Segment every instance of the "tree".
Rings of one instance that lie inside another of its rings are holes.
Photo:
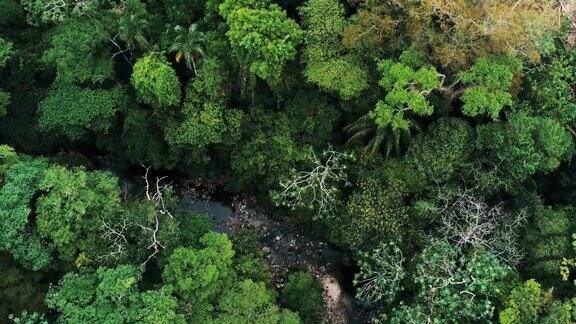
[[[255,183],[260,180],[259,186],[267,191],[276,187],[278,183],[289,179],[292,174],[291,170],[295,168],[299,162],[305,161],[308,151],[306,147],[300,147],[291,135],[292,128],[286,115],[282,113],[267,115],[262,109],[253,109],[244,126],[245,142],[241,145],[237,145],[233,151],[231,165],[233,170],[237,175],[237,179],[246,183]]]
[[[11,257],[5,253],[0,254],[0,275],[3,279],[0,283],[0,297],[3,302],[0,305],[0,316],[3,320],[10,319],[11,314],[17,314],[24,318],[27,312],[42,312],[46,310],[44,306],[44,296],[43,291],[46,286],[42,283],[46,276],[40,272],[28,271],[19,267]],[[16,319],[14,322],[10,321],[10,323],[35,324],[48,324],[48,322],[33,321],[29,322],[23,321],[19,323]]]
[[[308,272],[302,271],[290,274],[282,291],[282,299],[287,307],[295,311],[305,319],[310,319],[323,305],[323,295],[324,291],[321,283]]]
[[[139,101],[152,106],[159,111],[164,111],[169,107],[179,105],[181,97],[180,83],[175,71],[169,64],[164,55],[160,53],[153,52],[141,58],[135,63],[131,79],[132,84],[136,90]]]
[[[304,57],[307,65],[304,73],[310,82],[316,84],[325,90],[338,93],[342,99],[346,100],[356,97],[364,90],[368,88],[368,72],[354,57],[342,52],[341,35],[345,27],[344,8],[337,0],[310,0],[298,9],[305,28],[304,37],[305,44]]]
[[[256,323],[260,324],[271,323],[299,323],[298,316],[294,314],[290,314],[285,311],[281,312],[274,303],[275,294],[266,288],[263,283],[255,283],[250,280],[245,280],[236,284],[222,296],[219,302],[218,307],[220,315],[217,317],[216,322],[228,324],[241,324]]]
[[[46,297],[46,303],[48,307],[58,312],[58,320],[64,322],[80,323],[85,322],[98,323],[107,322],[171,323],[185,323],[184,318],[178,311],[178,302],[171,294],[171,287],[165,286],[158,290],[151,290],[142,292],[138,291],[138,283],[141,278],[141,270],[131,265],[121,265],[113,269],[101,267],[94,273],[68,273],[60,281],[58,286],[51,288]]]
[[[244,120],[244,113],[238,109],[229,109],[226,105],[226,101],[222,98],[205,98],[211,96],[206,94],[206,92],[199,83],[202,83],[206,73],[209,73],[203,65],[200,74],[194,82],[187,87],[186,98],[182,107],[182,121],[174,123],[167,128],[166,133],[167,140],[173,145],[188,145],[198,148],[203,148],[212,144],[233,144],[238,141],[241,135],[241,127]]]
[[[190,227],[180,229],[180,219],[188,214],[181,215],[177,210],[176,203],[171,186],[166,183],[166,177],[161,177],[154,180],[149,177],[150,167],[145,167],[145,173],[142,177],[145,190],[143,198],[133,198],[122,205],[118,215],[113,215],[102,220],[100,230],[101,240],[106,247],[97,257],[86,261],[90,263],[96,261],[115,264],[122,263],[138,263],[144,268],[151,260],[160,259],[162,263],[178,245],[186,242],[181,239],[181,233]]]
[[[93,17],[96,15],[98,10],[101,9],[101,3],[96,0],[81,1],[77,0],[23,0],[22,4],[24,8],[28,13],[27,18],[27,22],[32,25],[37,26],[41,24],[60,23],[70,18],[86,16]]]
[[[120,206],[120,200],[117,179],[106,172],[95,171],[89,172],[82,168],[70,170],[60,166],[54,166],[47,170],[39,186],[40,190],[43,192],[37,202],[37,230],[41,237],[50,240],[60,254],[60,258],[67,262],[73,262],[81,253],[85,253],[87,257],[94,260],[101,255],[104,248],[100,233],[102,225],[107,219],[117,219]]]
[[[103,23],[97,20],[91,20],[76,18],[62,23],[50,34],[49,41],[50,47],[44,54],[42,58],[45,63],[55,66],[57,72],[56,81],[69,84],[74,83],[80,84],[89,82],[96,83],[101,83],[113,77],[113,63],[112,56],[106,45],[109,45],[110,35]]]
[[[338,198],[340,191],[339,187],[342,183],[344,186],[349,185],[346,170],[346,160],[353,160],[353,156],[345,153],[340,153],[331,149],[323,152],[323,161],[318,158],[314,152],[310,152],[310,161],[315,167],[310,171],[301,171],[297,173],[288,181],[280,182],[281,190],[272,192],[271,196],[274,202],[278,205],[283,205],[292,208],[304,208],[318,211],[314,219],[325,218],[332,218],[334,211],[338,206]]]
[[[327,97],[322,95],[316,91],[305,91],[299,90],[286,104],[286,112],[292,126],[292,131],[293,135],[299,143],[311,145],[317,149],[321,149],[326,147],[326,143],[334,143],[335,140],[334,131],[341,116],[340,110],[328,101]]]
[[[171,145],[191,146],[197,149],[203,149],[210,145],[220,144],[229,145],[235,144],[240,138],[245,117],[242,110],[228,108],[227,80],[229,75],[222,61],[216,58],[207,58],[202,61],[196,77],[186,88],[186,97],[182,106],[181,115],[166,127],[166,138]]]
[[[414,139],[406,152],[405,161],[423,174],[428,181],[433,182],[440,182],[448,180],[454,177],[456,173],[469,159],[473,150],[474,133],[472,129],[467,123],[462,120],[454,118],[448,119],[441,119],[432,124],[427,132],[417,135]]]
[[[197,24],[194,23],[187,29],[177,25],[174,29],[177,35],[173,43],[170,48],[170,51],[176,52],[176,62],[180,62],[183,57],[188,69],[193,69],[196,76],[198,75],[196,64],[195,56],[206,56],[203,48],[204,34],[203,32],[197,30]]]
[[[142,49],[146,49],[150,46],[146,35],[150,27],[147,18],[133,13],[128,13],[128,14],[121,16],[119,20],[118,35],[122,41],[126,44],[127,48],[132,51],[138,46]]]
[[[0,37],[0,68],[2,68],[6,67],[7,62],[10,57],[12,53],[13,47],[13,43],[5,40],[4,39]]]
[[[527,272],[531,277],[548,286],[562,287],[558,280],[563,258],[570,258],[572,251],[571,237],[575,223],[571,216],[574,212],[572,208],[557,206],[559,207],[545,206],[540,204],[534,207],[532,218],[529,220],[524,239],[527,247],[526,268]]]
[[[235,55],[237,56],[242,65],[247,65],[250,71],[271,84],[278,82],[283,68],[287,61],[294,59],[297,53],[296,48],[301,41],[302,32],[297,23],[287,17],[285,12],[278,6],[273,4],[264,8],[248,5],[233,6],[231,11],[227,10],[235,0],[227,0],[220,6],[220,13],[226,20],[229,29],[226,34],[228,37]]]
[[[406,131],[410,126],[410,120],[404,117],[405,115],[411,113],[418,116],[427,116],[433,114],[433,108],[427,101],[426,96],[433,90],[441,87],[441,75],[431,66],[419,66],[422,64],[413,64],[409,59],[412,53],[404,52],[400,58],[400,62],[395,63],[391,60],[383,60],[378,63],[378,69],[383,77],[380,81],[379,84],[387,93],[384,99],[379,101],[371,114],[379,128],[385,128],[390,127],[393,132]]]
[[[487,163],[496,166],[502,177],[503,187],[510,190],[536,172],[547,173],[557,168],[561,162],[569,159],[573,153],[573,143],[570,134],[556,121],[550,118],[540,116],[534,117],[524,112],[515,112],[510,114],[507,123],[495,123],[479,126],[477,130],[476,146],[486,157]]]
[[[156,169],[165,168],[169,169],[173,168],[176,163],[176,155],[171,153],[168,144],[164,139],[164,134],[162,128],[157,123],[157,118],[153,117],[153,112],[143,109],[135,103],[130,102],[126,106],[123,116],[122,132],[120,143],[116,142],[116,153],[119,158],[124,159],[128,162],[134,164],[144,163],[151,166]]]
[[[569,47],[566,40],[569,29],[566,22],[563,30],[554,37],[552,43],[547,50],[541,50],[542,60],[536,64],[531,64],[525,71],[526,87],[529,91],[529,95],[532,109],[538,113],[555,119],[564,125],[569,124],[576,119],[576,98],[572,90],[572,86],[576,79],[576,72],[571,68],[576,62],[576,50]]]
[[[499,319],[501,324],[524,323],[537,323],[543,308],[552,301],[552,290],[543,291],[539,283],[532,279],[526,281],[523,285],[520,285],[512,290],[506,302],[507,307],[500,312]]]
[[[398,293],[404,289],[402,282],[406,276],[406,272],[404,268],[405,258],[401,250],[395,242],[380,243],[378,247],[371,252],[359,252],[359,259],[358,263],[360,270],[354,277],[354,284],[357,288],[356,296],[359,300],[368,304],[373,305],[381,301],[388,303],[392,302]]]
[[[489,59],[487,58],[478,58],[472,68],[459,74],[459,80],[465,84],[469,85],[463,92],[461,99],[463,103],[462,110],[465,115],[473,117],[487,115],[496,120],[500,112],[504,106],[509,106],[514,102],[510,93],[514,76],[520,72],[522,68],[521,63],[516,59],[507,57]]]
[[[372,248],[382,240],[396,240],[400,239],[404,232],[406,222],[408,217],[406,208],[403,202],[405,194],[402,184],[397,182],[384,183],[374,175],[367,174],[361,178],[356,190],[352,194],[347,203],[347,211],[342,234],[345,242],[355,249],[361,249]]]
[[[525,209],[515,213],[506,213],[501,206],[490,206],[470,191],[458,190],[452,197],[446,199],[440,209],[440,224],[438,229],[440,236],[460,247],[464,248],[469,246],[487,251],[498,258],[503,262],[511,266],[517,266],[524,257],[524,252],[521,246],[521,231],[526,222],[527,214]]]
[[[238,280],[244,280],[249,279],[255,282],[261,282],[270,285],[272,280],[272,275],[268,266],[264,259],[263,245],[260,242],[260,235],[256,230],[250,229],[240,229],[235,231],[231,238],[235,250],[235,254],[233,260],[233,267],[238,277]]]
[[[19,1],[11,0],[0,0],[0,27],[4,28],[12,24],[14,25],[22,21],[24,16],[24,11]]]
[[[389,59],[381,60],[377,66],[382,78],[378,83],[387,93],[384,100],[379,100],[373,110],[345,128],[351,135],[348,144],[363,140],[368,136],[373,136],[365,150],[369,154],[378,155],[382,145],[386,145],[386,157],[393,149],[398,153],[401,149],[402,137],[409,137],[410,129],[416,127],[411,120],[411,116],[430,116],[434,110],[433,106],[428,102],[427,97],[432,91],[441,87],[444,78],[432,66],[424,64],[422,54],[414,47],[401,53],[400,61],[395,63]]]
[[[463,322],[485,320],[492,318],[494,310],[494,301],[500,292],[499,284],[511,273],[511,268],[501,264],[496,257],[482,250],[476,250],[466,251],[458,247],[442,241],[432,243],[422,251],[418,257],[412,278],[417,288],[416,296],[410,305],[402,304],[392,312],[391,323],[418,322]]]
[[[21,160],[15,150],[11,147],[7,145],[0,145],[0,177],[4,177],[9,168]]]
[[[49,167],[48,162],[44,159],[23,158],[5,170],[3,186],[0,190],[0,249],[7,251],[13,256],[15,260],[28,269],[34,270],[47,269],[53,261],[52,248],[41,237],[35,228],[33,221],[33,202],[40,190],[40,185],[46,171]]]
[[[193,307],[191,316],[198,321],[204,321],[208,319],[219,296],[228,288],[234,277],[234,273],[231,267],[234,254],[232,244],[224,234],[211,232],[204,235],[201,240],[204,248],[200,249],[177,247],[169,258],[162,274],[165,283],[173,286],[176,294],[180,297],[182,301]]]
[[[404,47],[406,30],[402,26],[402,22],[406,20],[406,13],[399,2],[363,1],[358,7],[356,12],[349,20],[342,34],[342,40],[343,46],[367,58],[378,57],[382,57],[382,55]]]
[[[8,61],[11,56],[13,48],[13,43],[7,41],[0,37],[0,69],[4,68]],[[7,107],[10,102],[10,93],[4,91],[0,91],[0,117],[6,114]]]
[[[524,1],[518,2],[514,0],[488,0],[478,3],[472,0],[446,1],[427,0],[416,3],[405,1],[400,2],[408,12],[408,34],[413,43],[419,44],[423,48],[430,48],[432,59],[450,70],[456,71],[468,67],[479,57],[484,57],[501,54],[538,59],[538,49],[539,41],[548,31],[553,31],[559,27],[559,13],[552,3],[543,3],[537,0]]]
[[[72,140],[79,140],[84,138],[89,134],[93,133],[98,134],[105,134],[111,129],[116,119],[118,111],[122,108],[125,94],[122,88],[118,86],[109,90],[83,88],[73,85],[68,86],[59,86],[48,93],[47,97],[40,102],[38,106],[40,128],[45,131],[54,131],[63,135]]]

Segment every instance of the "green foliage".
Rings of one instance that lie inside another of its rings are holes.
[[[12,313],[9,317],[10,320],[15,324],[47,324],[49,323],[45,318],[44,314],[39,313],[35,312],[28,313],[27,311],[23,311],[20,315],[16,316],[15,317]]]
[[[213,221],[209,216],[201,214],[191,213],[182,213],[179,222],[180,223],[181,237],[180,239],[184,246],[189,246],[197,249],[202,248],[201,239],[203,236],[212,230],[214,226]]]
[[[52,33],[49,39],[50,47],[47,49],[42,58],[45,63],[55,66],[57,72],[56,81],[63,83],[101,83],[113,76],[113,64],[112,55],[108,47],[109,41],[111,37],[104,24],[96,20],[78,19],[71,19],[59,25]]]
[[[165,283],[173,286],[177,295],[183,300],[194,305],[192,316],[196,321],[204,321],[208,319],[213,309],[213,305],[222,292],[228,287],[233,279],[234,273],[231,267],[234,254],[232,244],[224,234],[210,232],[201,237],[202,249],[186,248],[182,247],[176,248],[169,258],[162,275]]]
[[[468,86],[464,91],[461,97],[463,103],[462,110],[465,115],[473,117],[487,115],[496,120],[499,116],[500,112],[503,107],[511,105],[513,101],[512,95],[510,93],[514,76],[520,72],[522,67],[520,62],[516,59],[507,57],[501,58],[479,58],[470,70],[459,73],[459,80]]]
[[[356,189],[350,198],[347,204],[347,214],[345,219],[343,233],[344,241],[352,247],[356,249],[364,248],[371,248],[383,240],[399,240],[405,231],[405,225],[408,216],[406,206],[402,203],[405,196],[403,185],[397,182],[393,182],[386,184],[373,175],[365,175],[360,181]]]
[[[531,220],[526,230],[525,239],[527,250],[527,271],[530,276],[537,279],[541,282],[551,286],[558,286],[560,266],[563,258],[572,255],[571,236],[575,223],[572,216],[575,211],[571,208],[553,208],[549,206],[536,206]]]
[[[356,97],[364,90],[368,88],[368,71],[353,57],[341,52],[341,35],[345,27],[344,8],[338,0],[308,0],[299,10],[305,29],[304,38],[306,46],[304,51],[304,55],[307,65],[304,73],[310,82],[316,84],[325,90],[338,93],[342,99],[346,100]]]
[[[15,0],[0,0],[0,27],[6,27],[11,25],[9,24],[15,24],[22,20],[23,16],[23,10],[19,2]]]
[[[219,316],[215,321],[219,323],[230,324],[247,324],[252,323],[261,324],[284,323],[299,323],[297,315],[287,313],[287,311],[280,312],[278,308],[274,303],[275,295],[272,291],[268,290],[263,283],[255,283],[250,280],[245,280],[236,284],[222,296],[218,304],[220,312]],[[288,322],[287,318],[291,319]]]
[[[211,144],[232,144],[239,140],[244,115],[242,111],[238,109],[228,109],[223,99],[218,97],[215,89],[220,85],[205,83],[204,81],[212,82],[217,81],[206,74],[218,72],[218,71],[207,72],[206,67],[203,65],[199,76],[192,85],[188,87],[186,99],[182,107],[183,119],[182,123],[175,125],[167,130],[167,138],[171,144],[188,145],[199,148],[205,147]],[[210,93],[217,97],[213,100],[209,99],[203,100],[206,96],[211,97]]]
[[[34,228],[33,217],[33,202],[40,190],[40,184],[48,167],[47,161],[43,159],[32,159],[26,158],[16,163],[5,171],[4,184],[0,191],[0,249],[7,251],[13,256],[15,260],[28,269],[36,270],[45,269],[52,263],[53,259],[51,254],[52,250],[40,237]]]
[[[420,134],[415,137],[406,154],[406,161],[425,176],[431,182],[440,182],[448,180],[455,176],[455,174],[469,158],[473,149],[474,134],[472,129],[467,123],[462,120],[454,118],[448,119],[441,119],[432,124],[428,132]]]
[[[23,0],[22,4],[24,8],[28,13],[26,21],[30,24],[37,26],[43,23],[60,23],[67,19],[72,17],[93,16],[100,7],[101,2],[96,0],[91,0],[80,2],[69,0],[62,1],[48,0]]]
[[[569,47],[564,40],[566,35],[554,38],[552,50],[543,52],[542,62],[530,66],[526,71],[526,75],[527,87],[533,103],[531,106],[532,109],[555,119],[564,124],[568,123],[576,119],[576,98],[572,89],[572,85],[576,82],[576,71],[572,68],[576,63],[576,49]]]
[[[4,92],[5,91],[0,91],[0,117],[3,117],[7,112],[7,108],[10,103],[10,99],[11,97],[10,93]]]
[[[135,164],[140,163],[151,165],[155,168],[172,168],[175,163],[174,158],[169,151],[168,145],[163,139],[163,133],[159,126],[155,124],[155,119],[152,113],[142,109],[134,104],[129,104],[124,114],[121,145],[119,149],[121,156],[127,158],[128,162]]]
[[[425,313],[431,322],[458,323],[462,322],[488,320],[493,317],[494,307],[494,300],[500,293],[499,283],[506,279],[510,273],[511,269],[501,264],[495,256],[483,251],[464,251],[457,247],[444,242],[436,242],[425,248],[419,256],[416,265],[415,272],[411,277],[418,289],[416,297],[411,305],[402,305],[393,311],[392,323],[418,321]]]
[[[408,130],[412,124],[406,114],[413,114],[419,116],[427,116],[432,114],[434,110],[430,103],[427,101],[426,97],[431,91],[440,87],[441,77],[434,67],[430,66],[420,66],[416,69],[406,64],[402,61],[395,63],[391,60],[383,60],[378,63],[378,69],[383,77],[380,81],[379,84],[387,93],[384,99],[379,101],[371,114],[379,128],[385,128],[390,127],[395,132]],[[407,60],[408,64],[413,61]]]
[[[51,289],[46,297],[46,303],[48,307],[59,312],[58,320],[62,322],[75,323],[102,323],[106,322],[123,323],[129,322],[150,323],[185,323],[183,316],[178,313],[178,302],[171,294],[171,288],[166,286],[159,290],[152,290],[141,292],[137,289],[141,276],[141,270],[131,265],[121,265],[113,269],[100,267],[95,273],[68,273],[60,281],[59,285]]]
[[[263,188],[268,189],[289,178],[292,170],[298,162],[303,161],[307,158],[307,150],[297,145],[291,134],[292,127],[284,114],[279,114],[268,116],[264,114],[262,110],[255,110],[246,122],[245,130],[247,138],[247,143],[236,147],[232,154],[231,166],[233,171],[237,174],[237,178],[247,183],[253,183],[259,180],[263,180],[260,184]]]
[[[7,145],[0,145],[0,177],[4,177],[4,176],[10,167],[15,164],[19,161],[19,157],[18,155],[13,148]]]
[[[374,304],[380,301],[388,303],[394,300],[397,293],[404,289],[401,281],[405,278],[406,274],[403,264],[405,260],[402,252],[396,243],[391,242],[387,243],[381,243],[376,249],[369,253],[360,251],[359,256],[359,272],[354,275],[354,283],[357,287],[357,298],[363,302],[370,304]]]
[[[206,9],[206,3],[210,1],[198,0],[185,1],[179,0],[168,0],[163,2],[164,9],[167,17],[167,20],[177,25],[182,25],[180,26],[188,25],[197,20],[202,14]]]
[[[61,259],[70,262],[74,261],[80,251],[94,259],[100,255],[102,242],[100,231],[104,221],[116,217],[120,207],[120,200],[117,179],[107,173],[98,171],[89,172],[83,169],[69,170],[59,166],[54,166],[47,170],[44,178],[38,187],[44,192],[37,202],[37,230],[42,237],[53,242],[60,255]]]
[[[11,57],[13,48],[13,43],[7,41],[0,37],[0,68],[2,68],[6,67],[7,62],[10,57]]]
[[[7,41],[0,37],[0,70],[5,67],[8,61],[12,54],[13,47],[13,43]],[[0,91],[0,117],[4,116],[7,111],[7,107],[10,102],[10,93],[4,91]]]
[[[10,314],[18,314],[22,321],[19,323],[30,324],[47,324],[47,322],[36,322],[23,320],[28,316],[33,317],[32,314],[25,314],[27,309],[28,311],[41,312],[45,311],[43,290],[45,289],[44,278],[43,273],[37,272],[27,271],[18,266],[8,254],[4,253],[0,253],[0,276],[2,279],[0,282],[0,299],[3,303],[0,303],[0,318],[3,322],[7,320]]]
[[[493,123],[477,127],[477,139],[476,144],[477,148],[485,153],[488,161],[497,166],[503,176],[504,186],[509,189],[523,181],[529,176],[537,172],[546,173],[550,172],[559,166],[561,162],[569,159],[573,153],[573,143],[570,134],[556,121],[547,117],[538,116],[534,117],[522,112],[515,112],[510,114],[507,123]]]
[[[547,291],[543,291],[539,283],[532,279],[530,279],[522,285],[515,288],[511,293],[507,301],[507,307],[500,312],[499,319],[501,324],[524,323],[538,323],[539,314],[552,297],[551,290]]]
[[[277,282],[283,271],[311,268],[316,278],[356,263],[358,273],[339,278],[341,287],[356,285],[356,301],[344,300],[345,314],[354,320],[393,323],[469,323],[497,321],[499,312],[503,323],[572,323],[576,308],[573,280],[576,263],[574,205],[576,189],[574,161],[576,55],[573,6],[568,1],[512,0],[161,0],[0,0],[0,145],[0,194],[0,323],[12,312],[14,322],[103,323],[296,323],[303,322],[336,321],[340,314],[324,308],[321,287],[308,272],[291,275],[283,290]],[[233,220],[225,225],[234,237],[214,233],[211,216],[192,213],[188,194],[194,191],[204,198],[255,197],[248,207],[232,198]],[[259,240],[294,243],[302,233],[314,251],[266,250]],[[271,218],[253,233],[241,230],[262,207]],[[37,305],[48,289],[47,310]]]
[[[163,206],[148,198],[136,199],[122,205],[121,214],[109,217],[101,222],[102,249],[96,257],[88,253],[83,254],[88,258],[87,264],[102,264],[137,263],[142,265],[148,263],[155,258],[159,259],[158,263],[163,264],[165,260],[175,248],[183,244],[181,233],[185,229],[180,227],[179,220],[184,216],[177,212],[174,206],[172,190],[169,186],[161,190],[164,201]],[[117,234],[122,234],[123,238]]]
[[[351,57],[342,57],[323,62],[314,62],[309,64],[305,72],[310,82],[317,84],[322,88],[328,91],[338,92],[342,99],[347,100],[359,96],[361,92],[368,88],[368,84],[366,80],[369,74]]]
[[[288,101],[286,105],[286,109],[290,122],[294,136],[299,143],[308,144],[318,148],[323,148],[328,143],[332,142],[334,129],[339,119],[340,115],[339,110],[328,102],[327,98],[314,92],[298,91],[295,96]]]
[[[125,9],[123,13],[119,18],[118,25],[118,36],[126,45],[129,50],[133,50],[137,47],[144,49],[149,48],[149,42],[147,38],[150,29],[150,25],[147,18],[148,14],[144,3],[135,0],[125,1]]]
[[[91,132],[98,134],[105,134],[112,128],[117,113],[122,107],[125,94],[121,87],[116,87],[109,90],[82,88],[72,85],[68,86],[60,86],[49,92],[46,98],[39,103],[39,127],[45,131],[53,131],[64,135],[72,140],[78,140],[83,138]]]
[[[240,280],[249,279],[255,282],[261,282],[268,283],[271,279],[271,274],[266,263],[264,261],[264,254],[262,250],[262,246],[259,240],[259,236],[257,232],[252,230],[242,229],[235,232],[231,239],[235,250],[235,255],[233,259],[233,267]]]
[[[287,61],[294,59],[296,54],[296,47],[301,42],[302,32],[297,23],[287,17],[286,12],[276,5],[271,5],[265,8],[251,7],[248,3],[240,5],[232,6],[232,10],[228,12],[225,7],[231,7],[230,3],[236,0],[226,0],[221,6],[220,12],[227,22],[229,29],[227,35],[235,55],[240,59],[241,64],[249,66],[249,71],[272,84],[276,83],[279,79],[283,68]]]
[[[169,50],[176,53],[176,61],[179,62],[183,57],[188,69],[194,69],[196,75],[198,75],[194,56],[197,55],[204,56],[203,44],[204,38],[204,33],[197,30],[197,25],[192,23],[188,29],[183,28],[180,26],[175,26],[176,37]]]
[[[181,92],[180,87],[180,83],[174,70],[163,55],[159,53],[152,52],[138,60],[134,65],[131,80],[132,84],[136,90],[139,101],[152,106],[159,111],[165,111],[168,107],[176,105],[180,103]]]
[[[308,272],[301,271],[290,274],[284,287],[282,293],[282,299],[287,307],[295,311],[304,318],[309,318],[323,306],[323,288],[320,282]]]

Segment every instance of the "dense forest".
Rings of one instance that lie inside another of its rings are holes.
[[[0,323],[285,323],[576,323],[576,80],[576,3],[572,0],[0,0]]]

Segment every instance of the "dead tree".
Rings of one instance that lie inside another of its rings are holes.
[[[448,240],[460,246],[471,246],[485,249],[498,257],[503,261],[513,266],[517,265],[523,257],[522,249],[519,247],[520,229],[526,218],[526,210],[515,213],[505,213],[500,205],[490,207],[485,202],[473,195],[470,191],[464,190],[457,193],[455,199],[446,203],[441,211],[441,218],[440,233]]]
[[[165,191],[169,188],[169,184],[164,183],[167,177],[156,178],[155,181],[150,181],[149,173],[150,167],[143,166],[146,172],[142,177],[145,184],[145,199],[152,204],[153,208],[152,222],[146,219],[134,220],[125,219],[125,215],[121,215],[121,219],[113,221],[109,220],[104,221],[101,227],[103,231],[102,238],[110,243],[109,252],[101,256],[101,258],[118,260],[126,254],[128,246],[128,234],[134,227],[142,232],[140,237],[144,236],[147,243],[147,248],[150,252],[146,259],[140,266],[144,266],[152,259],[156,257],[164,247],[159,235],[163,218],[173,219],[174,217],[166,205],[164,197]]]
[[[351,159],[353,156],[330,149],[323,152],[324,159],[319,159],[315,153],[311,153],[310,159],[314,166],[313,170],[297,172],[291,180],[280,183],[282,190],[273,194],[273,198],[278,204],[293,208],[299,207],[313,209],[317,210],[316,218],[330,217],[338,202],[337,196],[339,192],[338,184],[349,185],[346,171],[347,167],[345,161]]]

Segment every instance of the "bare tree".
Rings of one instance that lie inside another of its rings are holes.
[[[123,217],[120,221],[113,222],[109,220],[103,222],[101,227],[103,231],[102,238],[109,242],[110,246],[109,252],[102,256],[103,259],[113,259],[118,260],[126,254],[128,243],[127,237],[131,227],[140,229],[148,244],[147,249],[151,251],[146,260],[140,265],[144,266],[159,253],[164,247],[159,236],[162,218],[167,217],[172,219],[173,215],[167,207],[164,198],[165,191],[169,188],[168,184],[163,183],[167,177],[156,178],[154,182],[150,182],[149,175],[150,168],[143,165],[145,172],[143,177],[145,184],[145,199],[153,204],[153,217],[151,222],[145,219],[134,221],[130,221]]]
[[[500,205],[491,207],[470,192],[465,190],[457,192],[455,199],[445,203],[441,212],[441,220],[440,233],[448,240],[460,246],[466,245],[483,248],[495,255],[505,262],[513,266],[517,265],[523,257],[522,250],[519,245],[519,231],[526,218],[526,211],[522,210],[517,213],[505,213]]]
[[[282,189],[280,192],[274,192],[272,196],[273,200],[279,205],[283,205],[292,208],[298,207],[318,210],[315,219],[333,216],[334,209],[337,205],[338,201],[337,196],[339,192],[338,184],[349,185],[346,171],[347,167],[344,161],[352,159],[351,155],[335,151],[330,148],[322,153],[324,159],[320,160],[314,152],[311,153],[310,160],[314,166],[313,170],[297,172],[294,178],[288,181],[279,183]]]
[[[102,236],[106,241],[110,241],[110,251],[101,257],[108,260],[111,259],[117,260],[125,255],[128,242],[125,231],[126,231],[129,224],[127,223],[126,219],[122,219],[121,224],[116,225],[109,221],[104,221],[101,227],[103,231],[103,235]]]
[[[150,260],[156,256],[164,247],[158,237],[158,234],[160,226],[160,217],[166,217],[173,218],[173,216],[166,207],[163,193],[168,188],[168,184],[162,184],[166,177],[157,178],[153,187],[151,185],[149,179],[149,167],[142,165],[146,171],[142,178],[144,179],[146,186],[145,192],[147,200],[151,202],[155,205],[153,223],[152,225],[147,225],[136,223],[143,231],[149,235],[149,240],[150,244],[147,248],[152,251],[152,252],[142,264],[143,266]]]

